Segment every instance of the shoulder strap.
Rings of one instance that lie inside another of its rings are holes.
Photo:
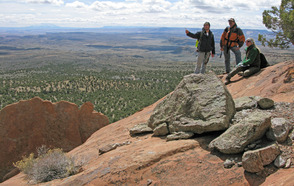
[[[203,35],[203,31],[201,31],[199,40],[198,45],[197,49],[198,48],[199,50],[201,42]]]

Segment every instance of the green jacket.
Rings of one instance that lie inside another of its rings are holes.
[[[256,67],[260,68],[261,61],[260,58],[260,51],[253,45],[250,46],[245,49],[246,51],[246,55],[243,60],[242,63],[242,64],[246,66],[247,65],[251,67]]]

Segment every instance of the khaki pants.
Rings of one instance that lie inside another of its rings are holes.
[[[195,70],[195,74],[199,74],[200,73],[204,74],[206,69],[206,66],[209,60],[210,54],[210,52],[198,52],[198,57],[196,66]]]

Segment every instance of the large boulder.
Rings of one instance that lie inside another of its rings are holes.
[[[210,149],[216,148],[221,152],[227,154],[234,154],[238,153],[243,152],[246,146],[251,143],[263,137],[265,133],[271,124],[271,113],[266,111],[258,110],[252,110],[251,114],[241,120],[238,120],[239,123],[235,124],[214,140],[210,142],[209,147]]]
[[[65,151],[68,151],[82,144],[93,133],[99,129],[109,124],[108,118],[103,114],[93,111],[93,105],[89,102],[83,104],[80,109],[75,104],[63,101],[53,104],[48,101],[44,101],[39,98],[33,98],[33,99],[12,104],[7,106],[0,111],[0,179],[9,171],[13,168],[12,163],[22,159],[22,156],[26,156],[32,152],[36,152],[36,148],[44,145],[51,147],[61,148]]]
[[[153,130],[165,123],[168,128],[169,133],[180,132],[190,132],[200,134],[205,132],[225,130],[229,127],[229,123],[235,113],[235,109],[234,102],[230,94],[224,85],[216,75],[213,72],[205,74],[193,74],[185,76],[171,95],[167,96],[162,102],[158,104],[148,121],[148,126],[153,129]]]

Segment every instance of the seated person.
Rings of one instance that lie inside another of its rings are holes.
[[[254,39],[250,38],[249,37],[246,41],[246,46],[248,47],[244,50],[246,50],[246,55],[242,62],[241,62],[227,75],[225,83],[226,85],[230,83],[231,82],[230,80],[233,76],[237,74],[241,75],[245,77],[251,76],[251,75],[260,71],[260,63],[261,65],[260,56],[260,52],[258,48],[256,47]],[[243,72],[242,74],[239,72]]]

